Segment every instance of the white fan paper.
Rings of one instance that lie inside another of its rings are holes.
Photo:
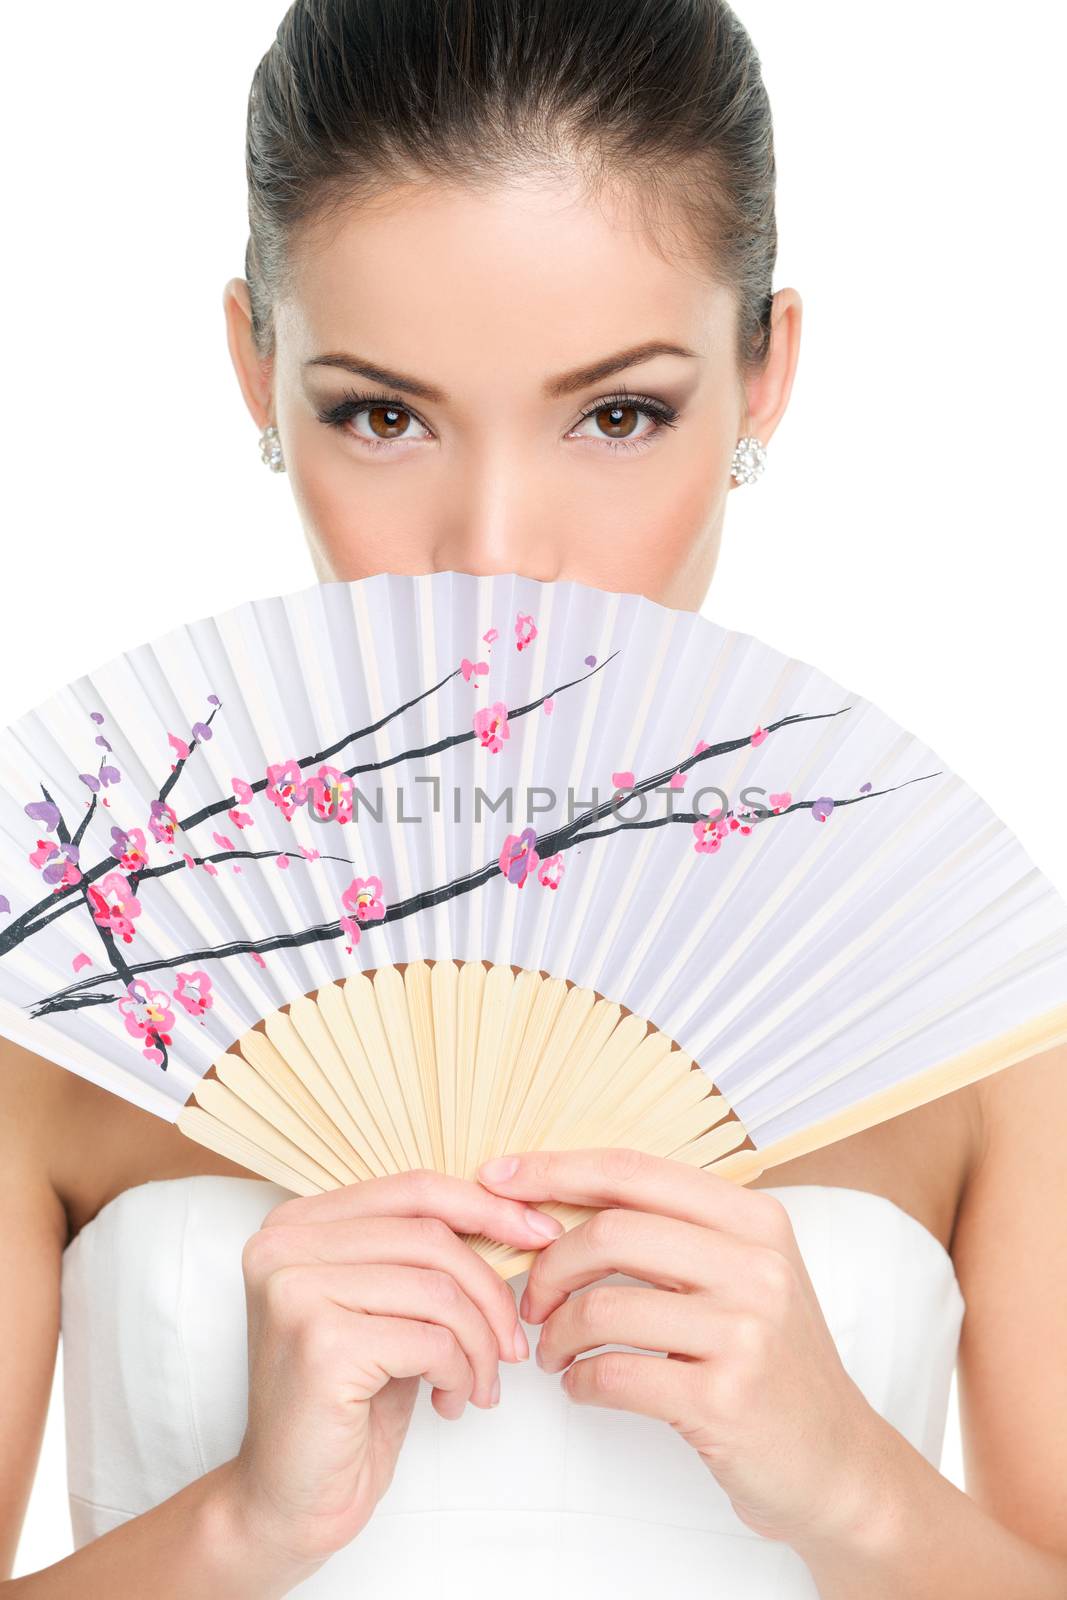
[[[193,621],[96,667],[26,713],[0,735],[0,1033],[164,1118],[267,1175],[307,1192],[374,1171],[441,1161],[441,1093],[478,1136],[446,1141],[446,1159],[468,1174],[512,1132],[594,1143],[600,1125],[628,1144],[658,1125],[655,1103],[612,1121],[612,1074],[654,1030],[720,1123],[729,1112],[728,1138],[678,1141],[677,1153],[740,1179],[1067,1039],[1067,905],[1006,825],[926,744],[814,667],[696,614],[573,583],[444,573],[312,585]],[[299,1018],[327,985],[380,1037],[373,1105],[339,1036],[289,1030],[288,1075],[264,1079],[230,1130],[193,1099],[230,1096],[247,1059],[234,1047],[267,1018]],[[530,1053],[530,1016],[543,1017],[538,1049],[571,1056],[548,1122],[522,1122],[522,1095],[500,1075],[499,1049]],[[275,1107],[291,1138],[259,1152],[247,1134]],[[435,1029],[449,1028],[449,1085],[431,1089]],[[570,1125],[565,1114],[587,1079],[598,1095]],[[294,1114],[308,1134],[301,1159],[294,1157]],[[659,1149],[670,1146],[672,1123],[659,1116]]]

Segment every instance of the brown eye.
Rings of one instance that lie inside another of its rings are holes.
[[[410,421],[410,413],[401,407],[378,405],[366,408],[365,414],[372,430],[378,438],[390,439],[402,436],[407,431]]]
[[[639,412],[637,407],[630,405],[615,404],[603,408],[596,413],[599,428],[604,420],[607,424],[602,430],[607,438],[627,438],[634,430]]]
[[[584,412],[578,424],[579,431],[570,437],[596,438],[610,450],[635,452],[648,444],[665,428],[675,426],[679,414],[678,410],[664,401],[641,395],[620,392],[603,398]],[[642,420],[647,424],[644,428],[639,427]]]
[[[362,394],[346,391],[338,403],[318,408],[318,420],[348,437],[358,440],[360,445],[370,451],[390,449],[393,443],[423,442],[434,437],[413,411],[397,398],[384,393]]]

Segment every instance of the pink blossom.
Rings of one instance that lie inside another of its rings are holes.
[[[267,768],[267,781],[265,792],[268,798],[280,809],[287,820],[291,818],[296,808],[304,804],[307,793],[307,785],[300,771],[299,762],[294,758],[285,762],[270,764]]]
[[[127,873],[136,873],[144,869],[148,864],[147,844],[144,830],[137,828],[125,830],[113,825],[111,832],[113,842],[109,852]]]
[[[470,682],[473,676],[487,675],[489,669],[488,663],[483,661],[473,662],[468,658],[464,657],[461,662],[460,669],[465,682]]]
[[[565,865],[562,852],[557,853],[542,860],[537,872],[538,882],[548,888],[554,890],[558,888],[565,869]]]
[[[157,841],[173,845],[174,834],[178,824],[178,818],[170,805],[160,799],[153,799],[150,809],[149,830]]]
[[[759,746],[767,737],[767,731],[758,725],[756,729],[752,734],[750,738],[750,742],[752,746]]]
[[[212,981],[207,972],[201,969],[195,969],[188,972],[180,972],[177,976],[177,982],[173,995],[174,1000],[181,1004],[190,1015],[200,1017],[213,1004]]]
[[[507,834],[498,859],[500,869],[509,882],[521,888],[530,872],[538,867],[539,858],[536,848],[536,831],[528,825],[519,835]]]
[[[231,784],[236,800],[242,803],[248,803],[252,801],[254,792],[250,784],[245,780],[238,777],[231,777]]]
[[[120,871],[113,871],[104,875],[98,884],[90,884],[85,893],[96,924],[109,930],[126,943],[131,943],[134,933],[133,920],[141,914],[142,906],[130,889],[129,879]]]
[[[339,919],[339,925],[349,938],[346,947],[346,952],[352,953],[356,944],[358,944],[361,936],[361,930],[358,922],[348,916],[344,916]]]
[[[124,1019],[127,1032],[144,1042],[143,1053],[148,1060],[158,1064],[163,1060],[162,1046],[168,1046],[173,1042],[169,1030],[174,1024],[174,1013],[169,1003],[170,997],[163,990],[154,990],[142,979],[133,979],[127,985],[127,995],[117,1000],[118,1008]]]
[[[719,849],[728,832],[728,828],[721,817],[706,816],[701,818],[692,825],[695,838],[694,849],[700,853],[713,853]]]
[[[337,767],[324,763],[316,776],[309,780],[307,786],[309,808],[320,821],[332,819],[341,824],[349,822],[352,816],[353,802],[353,779]]]
[[[479,708],[473,719],[473,728],[481,741],[482,747],[493,753],[499,752],[505,739],[510,737],[507,707],[503,701],[497,701],[490,705]]]
[[[537,635],[538,631],[531,614],[518,613],[515,620],[516,648],[520,652],[530,644]]]
[[[37,839],[37,849],[28,854],[28,859],[41,873],[43,879],[58,890],[64,886],[80,883],[83,875],[78,865],[79,847],[71,843],[60,843],[44,839]]]
[[[771,793],[768,798],[771,809],[776,812],[788,809],[792,802],[792,796],[790,791],[779,793]]]
[[[352,912],[361,923],[384,918],[386,910],[383,898],[383,889],[382,880],[376,876],[370,876],[366,878],[354,877],[342,895],[342,901],[347,911]]]
[[[231,808],[227,813],[229,820],[239,829],[254,825],[254,821],[250,814],[239,810],[235,808]]]

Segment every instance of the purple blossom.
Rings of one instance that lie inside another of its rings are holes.
[[[60,820],[60,811],[52,801],[35,801],[27,804],[24,808],[26,815],[36,822],[40,822],[48,832],[56,828]]]

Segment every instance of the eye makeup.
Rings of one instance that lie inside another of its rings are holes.
[[[397,395],[380,392],[359,392],[347,389],[336,403],[316,407],[316,417],[325,425],[347,433],[370,450],[390,449],[410,436],[406,432],[395,440],[371,439],[350,429],[347,425],[358,416],[379,408],[391,414],[408,415],[425,427],[417,412]],[[649,417],[654,424],[649,430],[632,441],[600,437],[597,442],[615,450],[636,450],[645,448],[662,429],[676,425],[680,415],[678,408],[656,397],[619,390],[594,402],[581,413],[569,433],[589,419],[613,410],[633,409]]]

